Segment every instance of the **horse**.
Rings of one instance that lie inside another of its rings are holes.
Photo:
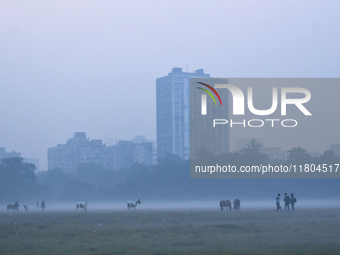
[[[220,207],[222,211],[224,206],[225,207],[227,208],[225,209],[231,211],[231,202],[228,200],[221,200],[220,203]]]
[[[232,208],[235,210],[239,210],[240,208],[240,200],[239,199],[235,199],[233,203],[234,207]]]
[[[7,205],[7,212],[10,210],[14,210],[19,211],[19,205],[17,201],[16,201],[14,205]]]
[[[133,207],[135,211],[137,204],[141,204],[141,202],[139,198],[136,202],[129,201],[127,204],[127,209],[130,210],[131,210]]]
[[[28,206],[27,205],[23,205],[24,209],[25,207],[25,212],[29,211],[28,210]]]
[[[87,209],[87,201],[86,203],[84,202],[77,202],[76,205],[76,211],[78,208],[82,208],[86,213]]]

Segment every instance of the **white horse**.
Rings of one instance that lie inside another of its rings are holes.
[[[84,202],[77,202],[76,205],[76,211],[78,208],[82,208],[86,213],[87,209],[87,201],[86,203]]]
[[[127,204],[127,209],[130,210],[133,208],[136,209],[137,204],[141,204],[141,202],[139,198],[136,202],[129,201]]]

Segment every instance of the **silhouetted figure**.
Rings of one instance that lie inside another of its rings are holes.
[[[240,200],[239,199],[235,199],[233,203],[234,207],[232,208],[235,210],[239,210],[240,208]]]
[[[288,209],[288,213],[290,211],[289,204],[290,206],[291,200],[290,198],[287,194],[286,192],[285,195],[284,199],[285,205],[285,213]]]
[[[36,208],[39,208],[39,202],[36,203]]]
[[[44,200],[41,202],[41,208],[43,212],[46,207]]]
[[[29,211],[28,210],[28,206],[27,205],[23,205],[24,209],[25,207],[25,212]]]
[[[225,207],[226,207],[227,212],[228,210],[231,211],[231,207],[232,208],[230,200],[221,200],[220,203],[220,207],[222,211],[224,206]]]
[[[295,198],[293,193],[291,193],[291,200],[290,198],[291,202],[292,211],[295,211],[295,204],[297,201],[297,199]]]
[[[7,205],[7,212],[10,210],[14,211],[15,209],[18,213],[19,209],[19,204],[17,200],[14,205]]]
[[[280,192],[275,199],[276,201],[276,206],[277,206],[276,210],[278,213],[281,209],[280,202]]]

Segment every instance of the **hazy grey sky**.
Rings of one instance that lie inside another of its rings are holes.
[[[137,135],[145,135],[150,139],[156,139],[155,79],[168,74],[175,65],[191,71],[202,68],[213,77],[340,77],[340,60],[339,1],[250,1],[173,1],[72,1],[0,0],[0,147],[21,152],[23,157],[34,157],[40,159],[42,170],[47,168],[47,148],[66,141],[76,131],[85,131],[89,137],[101,139],[111,138],[130,139]]]

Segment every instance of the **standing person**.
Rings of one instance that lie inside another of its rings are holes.
[[[291,203],[292,211],[295,211],[295,207],[294,209],[295,204],[297,201],[297,199],[295,198],[293,193],[291,193]]]
[[[41,207],[43,212],[46,207],[44,200],[41,202]]]
[[[280,192],[275,199],[276,201],[276,207],[277,205],[276,211],[279,212],[277,211],[281,210],[280,201]]]
[[[291,200],[290,198],[287,194],[286,192],[285,195],[284,199],[285,205],[285,213],[288,209],[288,213],[290,211],[289,204],[290,206]]]

